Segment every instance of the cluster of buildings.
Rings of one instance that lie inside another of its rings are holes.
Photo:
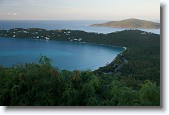
[[[53,33],[49,32],[49,33],[40,29],[27,29],[17,28],[13,28],[15,29],[8,30],[5,32],[3,33],[5,34],[1,33],[0,32],[0,36],[9,37],[17,38],[18,37],[22,36],[22,37],[27,35],[29,37],[35,39],[44,39],[48,40],[52,38],[62,38],[64,36],[65,39],[65,36],[67,36],[67,40],[73,42],[82,42],[83,38],[79,37],[74,37],[76,36],[71,35],[71,31],[67,30],[56,30],[51,32]],[[73,34],[77,35],[79,33],[77,32]]]

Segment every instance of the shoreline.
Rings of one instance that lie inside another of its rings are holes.
[[[103,65],[98,67],[98,69],[95,69],[92,71],[97,70],[101,67],[106,67],[110,65],[111,63],[115,61],[118,56],[120,56],[119,54],[123,55],[126,50],[132,48],[127,44],[131,44],[130,42],[126,41],[126,39],[124,38],[132,39],[134,40],[133,43],[134,47],[138,47],[138,46],[134,44],[138,44],[136,40],[135,42],[135,37],[130,36],[130,38],[126,37],[128,36],[123,36],[122,37],[123,33],[131,35],[133,35],[133,33],[137,33],[143,40],[145,35],[141,34],[143,32],[139,30],[124,30],[116,33],[112,32],[112,33],[107,35],[103,34],[97,34],[89,32],[82,31],[76,30],[67,30],[57,31],[53,31],[43,30],[45,31],[41,33],[38,31],[44,31],[40,28],[32,28],[32,30],[27,30],[29,29],[23,30],[22,29],[24,28],[19,28],[20,30],[1,31],[0,35],[2,36],[0,38],[5,38],[18,39],[23,40],[21,39],[33,40],[37,41],[37,40],[41,41],[42,40],[47,42],[48,41],[52,41],[65,42],[79,44],[84,44],[93,45],[110,47],[119,48],[123,49],[123,51],[115,56],[115,59],[110,60],[110,62],[106,63]],[[110,36],[115,36],[113,35],[117,35],[118,38],[119,36],[117,43],[115,38]],[[146,34],[146,36],[150,36],[155,35],[153,34]],[[37,36],[44,36],[41,38],[34,38]],[[45,38],[46,36],[51,39],[47,40]],[[158,34],[156,34],[155,33],[156,37],[158,37]],[[24,33],[24,31],[27,31],[27,33]],[[15,35],[17,36],[13,37],[11,37]],[[104,42],[104,37],[106,38],[105,40]],[[81,38],[81,40],[77,40]],[[36,33],[39,32],[38,34]],[[69,34],[68,36],[66,35]],[[74,41],[69,41],[72,40]],[[141,47],[140,45],[139,47]],[[23,32],[20,32],[21,31]],[[71,32],[68,32],[69,31]],[[118,40],[119,39],[121,40]]]
[[[68,41],[63,41],[51,39],[49,40],[42,39],[28,38],[20,38],[6,37],[0,37],[0,39],[10,39],[17,40],[15,39],[24,40],[29,40],[38,41],[36,40],[41,41],[47,41],[45,42],[50,41],[61,42],[65,42],[70,43],[77,44],[92,45],[101,46],[113,48],[123,48],[123,51],[122,51],[115,56],[114,59],[110,60],[110,62],[106,62],[104,65],[100,66],[95,69],[89,69],[91,68],[83,69],[81,70],[83,71],[88,70],[95,71],[99,69],[101,67],[105,67],[114,61],[118,55],[123,53],[126,49],[126,47],[118,46],[109,45],[105,44],[94,43],[86,42],[76,42],[72,41],[74,42]],[[80,72],[80,69],[76,69],[72,70],[67,70],[69,71],[79,70]],[[61,70],[65,70],[67,69],[59,69]],[[7,67],[11,67],[13,66],[9,66]]]
[[[79,42],[69,41],[65,41],[50,39],[49,40],[43,39],[29,38],[20,38],[6,37],[0,37],[2,39],[6,38],[7,39],[23,39],[34,40],[38,41],[36,40],[42,41],[40,40],[47,41],[52,41],[65,42],[74,43],[85,44],[94,45],[103,46],[110,47],[114,47],[117,48],[115,47],[119,48],[123,48],[125,51],[127,48],[123,46],[116,46],[104,44],[95,43],[83,42]]]

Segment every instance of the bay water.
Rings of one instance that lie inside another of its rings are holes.
[[[33,63],[38,63],[39,60],[41,55],[46,56],[52,59],[52,62],[53,66],[57,67],[62,70],[64,69],[69,70],[76,70],[74,69],[81,70],[86,70],[88,69],[93,70],[97,69],[102,66],[104,66],[109,63],[113,61],[118,54],[124,51],[124,48],[120,47],[114,47],[101,45],[93,44],[69,42],[63,42],[51,40],[47,41],[48,40],[40,40],[28,39],[8,38],[0,38],[0,65],[7,67],[10,67],[17,64],[21,64],[30,63],[35,62]]]

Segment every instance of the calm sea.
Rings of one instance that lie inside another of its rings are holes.
[[[104,34],[113,32],[125,30],[125,28],[117,28],[101,27],[94,27],[88,25],[99,23],[108,22],[104,20],[100,21],[92,20],[45,20],[47,21],[41,20],[34,20],[28,21],[29,20],[20,21],[22,20],[12,21],[0,20],[0,29],[4,29],[6,30],[14,28],[43,28],[48,30],[63,29],[78,30],[82,30],[88,32],[104,33]],[[152,33],[160,34],[160,29],[139,29],[141,30],[149,32],[154,32]]]
[[[51,40],[48,41],[44,40],[25,39],[9,38],[0,38],[0,65],[6,66],[8,67],[13,65],[23,63],[21,64],[27,63],[31,63],[33,62],[38,63],[39,58],[40,60],[40,55],[46,56],[52,59],[53,66],[57,67],[60,69],[73,70],[77,69],[80,70],[84,70],[88,69],[93,70],[97,69],[102,66],[104,66],[108,63],[112,62],[115,57],[125,49],[121,47],[115,47],[107,46],[92,44],[87,44],[71,42],[62,42]]]

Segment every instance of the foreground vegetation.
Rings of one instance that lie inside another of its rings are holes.
[[[49,38],[53,40],[64,41],[68,41],[88,43],[93,43],[102,44],[125,47],[127,48],[123,53],[118,55],[115,60],[106,66],[98,69],[94,71],[82,71],[74,70],[76,71],[59,70],[51,65],[50,60],[46,57],[41,57],[39,64],[33,64],[17,65],[13,67],[9,68],[0,67],[0,104],[3,105],[80,105],[84,106],[89,105],[103,105],[126,106],[140,105],[153,106],[160,106],[160,35],[141,31],[137,30],[125,30],[125,31],[107,34],[89,33],[81,31],[59,30],[47,30],[34,28],[30,29],[19,29],[5,30],[0,30],[0,36],[5,37],[43,39]]]
[[[52,67],[50,60],[46,57],[41,57],[39,64],[33,64],[18,65],[10,68],[6,68],[0,67],[0,105],[12,106],[17,105],[37,106],[42,105],[50,106],[57,105],[61,106],[66,105],[79,106],[77,105],[86,106],[101,106],[105,105],[110,106],[129,106],[133,105],[137,106],[142,105],[149,105],[160,106],[160,96],[159,87],[155,83],[148,80],[144,81],[143,84],[138,84],[137,88],[128,86],[127,82],[123,80],[118,78],[118,75],[105,75],[101,77],[96,75],[91,71],[80,71],[76,70],[71,72],[64,70],[60,71],[56,68]]]

